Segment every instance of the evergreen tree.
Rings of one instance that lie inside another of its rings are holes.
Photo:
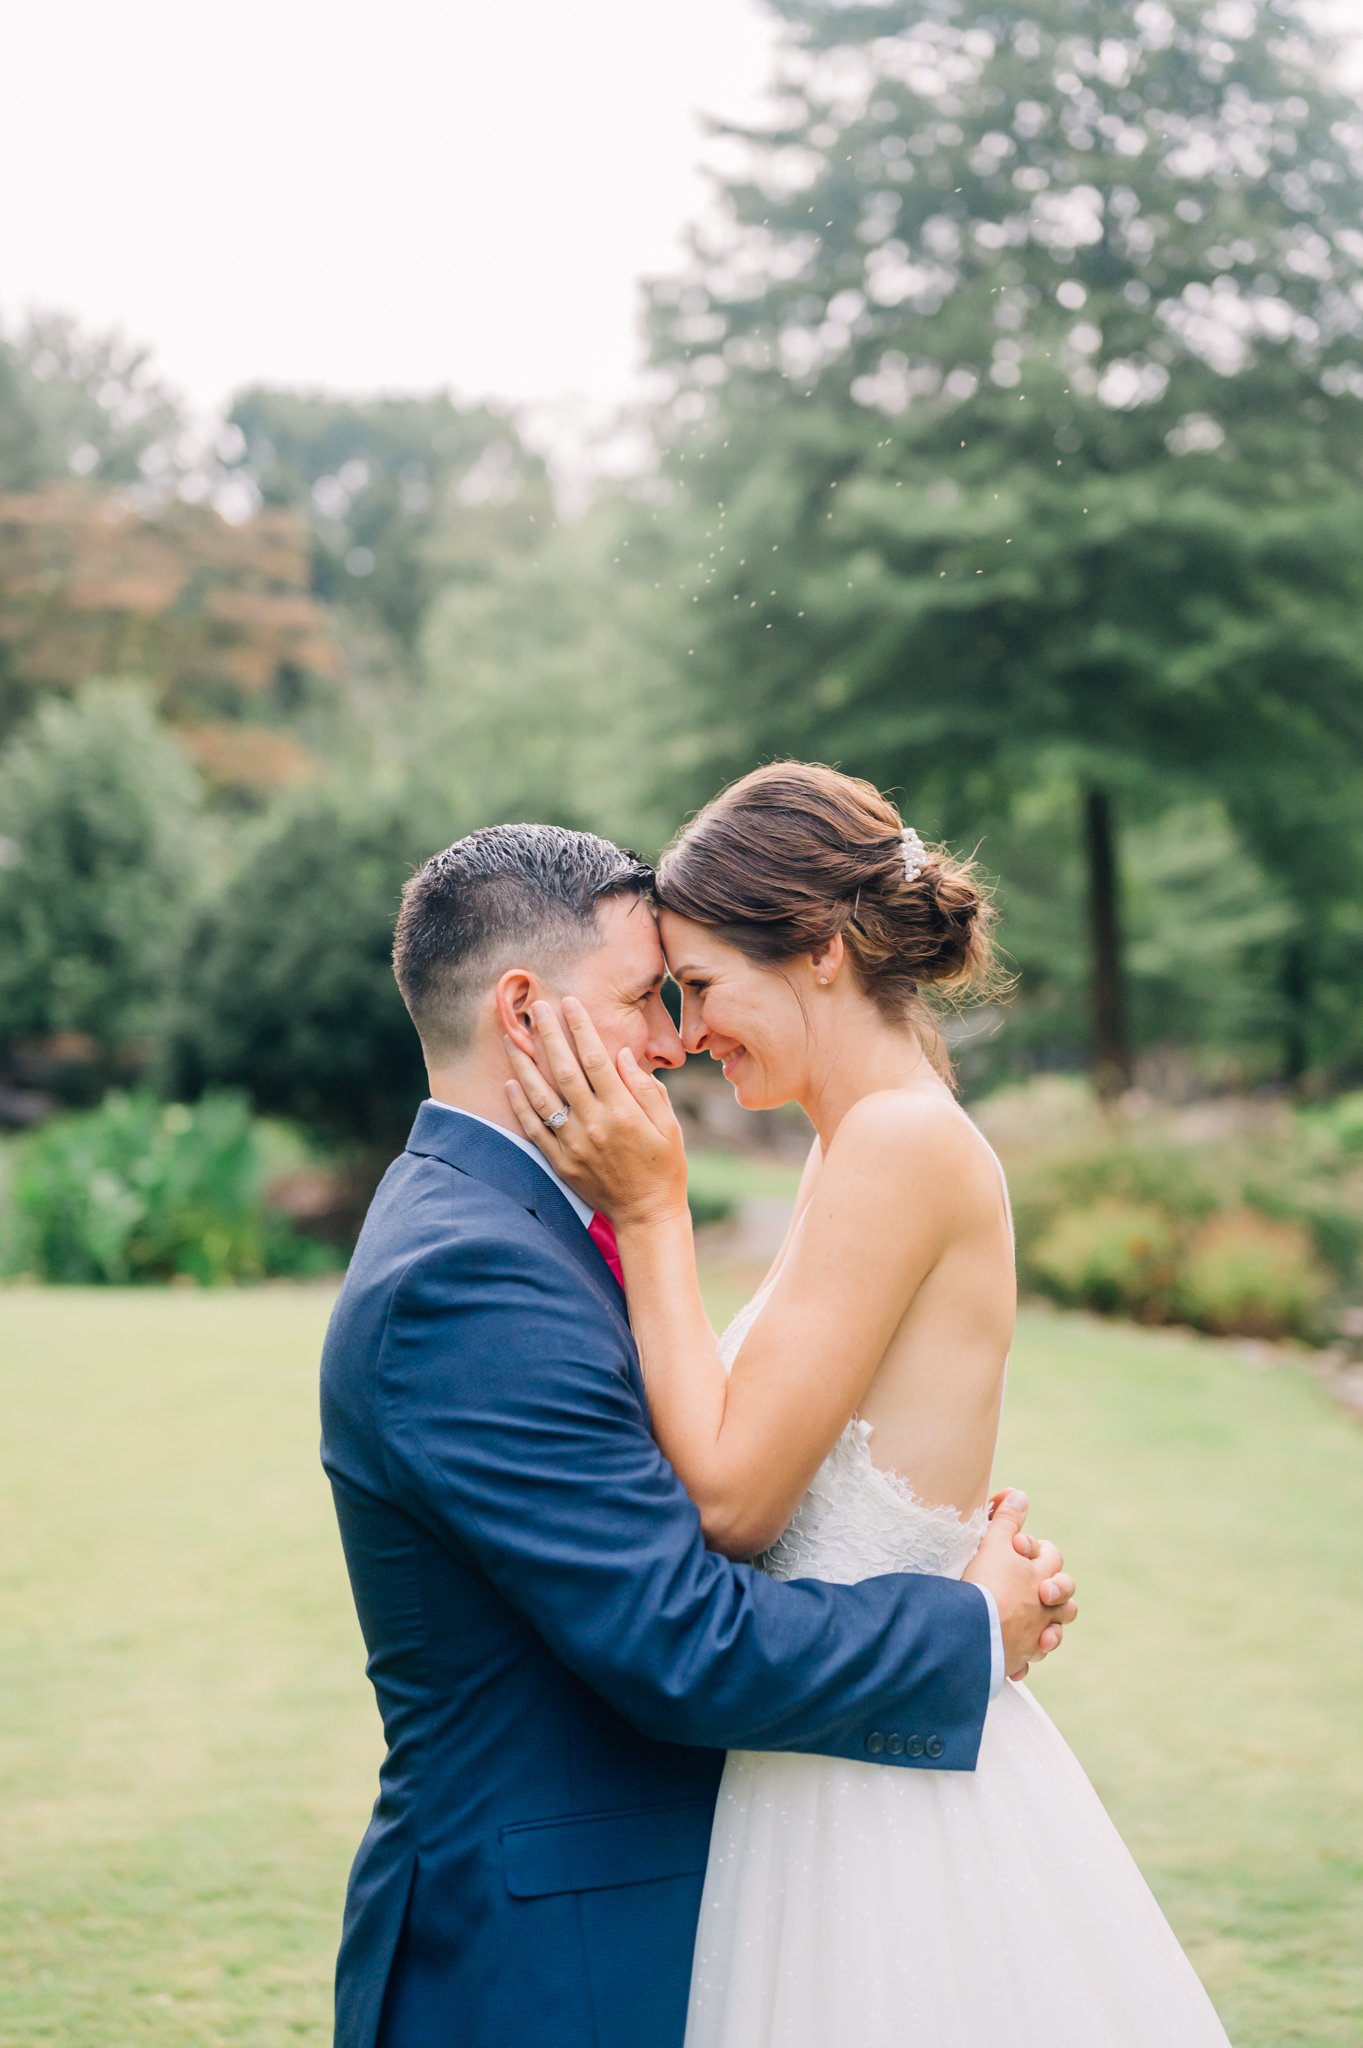
[[[788,28],[777,117],[764,129],[726,131],[747,158],[719,220],[698,232],[689,270],[653,288],[654,357],[672,376],[663,425],[694,542],[685,642],[693,711],[711,725],[711,776],[775,751],[826,756],[909,790],[916,815],[958,832],[1004,811],[1016,792],[1063,775],[1081,809],[1087,860],[1095,1078],[1111,1092],[1131,1073],[1121,942],[1120,811],[1219,791],[1241,831],[1268,845],[1297,911],[1285,941],[1308,1012],[1317,933],[1360,869],[1354,806],[1363,783],[1363,647],[1355,626],[1363,590],[1363,116],[1330,85],[1327,56],[1296,0],[936,0],[920,8],[774,0]]]

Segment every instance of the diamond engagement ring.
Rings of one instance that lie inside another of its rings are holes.
[[[568,1105],[560,1105],[552,1114],[543,1119],[549,1129],[556,1131],[561,1130],[569,1119],[571,1113]]]

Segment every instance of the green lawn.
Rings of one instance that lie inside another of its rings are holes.
[[[315,1365],[328,1294],[283,1288],[236,1293],[1,1293],[0,1659],[6,1703],[0,1721],[0,2042],[7,2048],[327,2042],[330,1970],[346,1869],[372,1795],[377,1730],[316,1447]],[[1363,1824],[1363,1632],[1357,1595],[1363,1518],[1363,1436],[1303,1377],[1251,1369],[1226,1349],[1032,1313],[1019,1337],[999,1478],[1031,1488],[1034,1525],[1062,1538],[1082,1579],[1083,1622],[1035,1684],[1079,1750],[1221,2006],[1237,2048],[1344,2048],[1363,2037],[1360,1928]],[[1064,1929],[1039,1929],[1063,1968]],[[717,1276],[717,1304],[740,1283]]]

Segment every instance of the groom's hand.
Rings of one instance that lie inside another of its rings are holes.
[[[1065,1625],[1077,1618],[1074,1579],[1063,1570],[1063,1556],[1054,1544],[1032,1537],[1024,1528],[1029,1503],[1026,1495],[1014,1489],[993,1497],[989,1527],[973,1560],[962,1576],[989,1589],[998,1607],[1008,1676],[1024,1678],[1030,1663],[1039,1660],[1059,1646]]]

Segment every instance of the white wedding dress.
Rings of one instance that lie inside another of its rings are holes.
[[[968,1773],[884,1766],[805,1754],[732,1752],[724,1770],[704,1882],[685,2048],[1015,2048],[1229,2048],[1211,2003],[1073,1753],[1024,1685],[1008,1682],[988,1710],[977,1769]],[[961,1577],[987,1526],[985,1509],[969,1517],[921,1502],[906,1482],[872,1463],[869,1424],[853,1421],[831,1449],[787,1529],[759,1564],[775,1577],[850,1582],[892,1571]],[[720,1344],[730,1366],[765,1299],[766,1288],[731,1323]]]

